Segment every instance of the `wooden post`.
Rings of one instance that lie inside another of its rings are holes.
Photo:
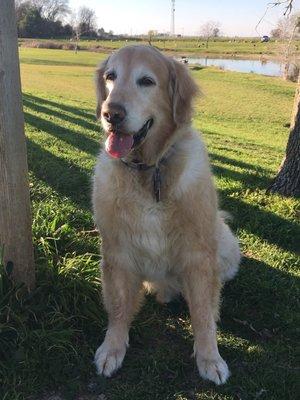
[[[32,240],[31,221],[26,144],[24,132],[24,121],[22,105],[17,35],[14,0],[0,0],[0,255],[3,248],[4,252],[4,266],[9,262],[13,268],[12,275],[16,282],[24,282],[29,289],[33,288],[35,281],[33,249]]]

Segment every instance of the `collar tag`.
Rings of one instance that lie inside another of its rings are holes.
[[[160,165],[166,160],[166,156],[160,160],[156,166],[154,165],[148,165],[138,161],[139,160],[127,161],[123,159],[120,159],[123,164],[130,168],[140,171],[146,171],[154,168],[154,171],[152,175],[153,185],[153,190],[156,201],[156,202],[160,202],[161,198],[161,176]]]
[[[161,193],[161,174],[159,166],[155,167],[155,170],[153,174],[153,187],[154,193],[156,200],[156,202],[158,202],[160,201]]]

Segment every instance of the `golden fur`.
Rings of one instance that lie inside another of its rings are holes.
[[[97,116],[101,118],[104,130],[108,131],[108,125],[103,116],[103,112],[112,102],[121,104],[127,109],[127,116],[122,129],[131,134],[138,132],[147,118],[153,117],[154,123],[142,144],[128,155],[127,159],[138,159],[149,165],[157,164],[163,156],[167,159],[161,166],[162,181],[161,202],[156,202],[153,196],[152,171],[137,171],[126,166],[118,159],[113,159],[104,150],[100,153],[95,170],[93,193],[93,204],[95,220],[101,233],[103,258],[102,273],[104,303],[109,317],[108,329],[103,343],[96,352],[95,361],[99,373],[109,377],[121,366],[128,344],[128,335],[130,324],[141,303],[145,287],[157,293],[157,300],[167,302],[180,291],[188,302],[195,340],[194,351],[200,375],[218,384],[224,383],[230,374],[228,368],[218,351],[216,337],[216,321],[218,316],[221,282],[232,278],[237,271],[240,258],[238,242],[226,224],[218,208],[217,196],[212,177],[207,152],[199,134],[191,128],[191,103],[198,90],[186,66],[166,57],[153,48],[145,46],[128,46],[111,55],[98,69],[96,76],[98,105]],[[155,81],[155,86],[140,88],[135,81],[143,74],[150,75]],[[113,69],[118,77],[113,82],[104,80],[104,75]]]

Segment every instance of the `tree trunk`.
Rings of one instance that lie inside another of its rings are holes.
[[[267,192],[278,193],[284,196],[289,196],[300,197],[300,79],[298,79],[298,85],[296,91],[292,115],[291,128],[286,150],[286,154],[279,171],[273,182],[267,190]]]
[[[27,163],[26,144],[24,132],[24,120],[23,116],[17,38],[14,1],[10,0],[0,0],[0,131],[0,258],[0,263],[3,261],[5,267],[11,272],[15,281],[24,283],[29,289],[33,288],[35,280],[31,225],[31,218]]]

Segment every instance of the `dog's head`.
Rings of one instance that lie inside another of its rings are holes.
[[[149,46],[129,46],[121,49],[113,54],[98,67],[96,75],[97,97],[98,101],[97,108],[97,118],[101,120],[104,129],[108,137],[106,141],[106,151],[112,156],[118,158],[126,157],[132,150],[140,147],[144,147],[144,153],[148,153],[148,159],[156,153],[160,153],[166,146],[175,131],[182,126],[190,123],[193,97],[197,94],[197,87],[190,75],[185,65],[163,55],[157,50]]]

